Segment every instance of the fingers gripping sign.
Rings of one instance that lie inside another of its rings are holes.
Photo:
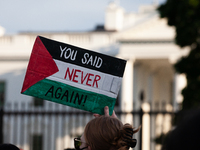
[[[110,107],[106,106],[104,108],[104,114],[105,116],[109,116],[109,108]],[[114,109],[113,112],[111,116],[111,117],[116,118],[117,118],[117,114],[116,116]],[[102,115],[97,114],[93,114],[94,117],[100,117]]]

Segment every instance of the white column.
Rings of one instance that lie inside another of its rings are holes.
[[[181,93],[182,89],[186,86],[187,83],[186,78],[184,74],[179,74],[175,73],[174,78],[173,93],[173,105],[174,111],[178,111],[178,104],[182,102],[183,101],[183,97]]]
[[[180,103],[182,103],[183,99],[183,97],[181,93],[182,89],[186,86],[187,82],[185,75],[186,74],[182,74],[174,73],[173,91],[173,109],[174,111],[178,111],[179,110],[178,105]],[[188,50],[186,48],[186,51],[179,55],[171,55],[169,58],[169,62],[173,65],[177,62],[180,57],[184,55],[187,55]]]
[[[142,104],[142,108],[144,112],[144,114],[142,120],[143,124],[142,125],[142,150],[150,150],[150,115],[147,113],[150,112],[150,107],[149,103],[146,102]]]
[[[134,64],[134,60],[132,59],[130,60],[128,60],[126,66],[122,82],[122,100],[121,105],[122,111],[129,112],[131,112],[133,109],[133,80]],[[133,119],[132,115],[127,115],[122,121],[127,123],[131,123],[132,125]]]

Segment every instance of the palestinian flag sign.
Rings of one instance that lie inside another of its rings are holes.
[[[109,105],[110,114],[112,114],[121,83],[126,63],[126,61],[121,59],[116,58],[81,48],[71,45],[59,42],[42,37],[38,36],[35,41],[30,58],[21,93],[62,104],[99,114],[104,114],[104,107]]]

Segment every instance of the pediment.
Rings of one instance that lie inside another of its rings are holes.
[[[158,13],[156,13],[148,17],[141,18],[140,20],[136,21],[134,25],[120,32],[120,39],[125,40],[158,40],[173,40],[175,36],[175,28],[167,25],[167,21],[166,19],[162,19],[160,18]]]

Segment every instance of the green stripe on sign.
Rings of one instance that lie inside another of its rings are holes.
[[[104,108],[105,106],[109,106],[109,112],[111,116],[115,103],[116,99],[103,95],[73,87],[66,84],[54,81],[47,79],[43,79],[32,86],[26,90],[23,94],[29,95],[47,100],[66,105],[80,109],[92,112],[93,113],[104,114]]]

